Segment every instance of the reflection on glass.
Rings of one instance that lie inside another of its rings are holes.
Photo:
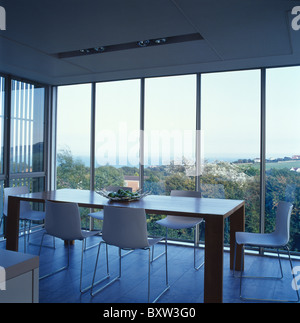
[[[11,163],[10,168],[12,173],[27,173],[44,171],[44,116],[45,94],[45,89],[41,87],[37,87],[31,84],[26,83],[14,80],[12,80],[11,105],[11,144],[10,142]]]
[[[294,251],[300,251],[299,217],[300,217],[299,201],[300,195],[300,147],[299,143],[300,133],[299,121],[300,117],[300,103],[298,98],[300,79],[300,67],[289,67],[285,68],[267,69],[266,74],[266,157],[266,205],[265,232],[272,232],[275,227],[275,213],[277,205],[280,200],[291,202],[294,206],[291,221],[291,229],[290,248]]]

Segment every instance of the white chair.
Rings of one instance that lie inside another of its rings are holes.
[[[121,277],[121,249],[130,250],[141,249],[149,251],[148,268],[148,304],[150,301],[150,284],[151,254],[150,250],[153,245],[164,239],[162,238],[148,239],[147,224],[145,210],[143,209],[124,208],[120,207],[106,206],[104,209],[104,218],[102,234],[103,241],[99,245],[91,291],[91,295],[93,296],[98,293]],[[103,243],[114,246],[119,247],[119,274],[113,280],[94,292],[93,289],[99,283],[95,283],[95,279],[101,245]],[[165,243],[166,278],[166,288],[157,296],[153,302],[155,302],[169,289],[167,263],[167,243]]]
[[[20,201],[20,210],[19,217],[21,221],[24,221],[24,227],[23,225],[24,231],[24,252],[26,252],[26,225],[28,221],[29,223],[28,234],[28,241],[31,228],[31,223],[34,221],[43,221],[45,218],[45,212],[41,211],[37,211],[32,209],[30,203],[25,201]],[[8,203],[8,196],[13,195],[25,194],[29,193],[29,190],[27,186],[20,186],[18,187],[10,187],[4,188],[4,200],[3,215],[7,217]]]
[[[97,212],[92,212],[87,215],[90,217],[99,220],[103,221],[104,215],[103,210],[101,210]],[[132,192],[132,188],[130,187],[113,186],[109,186],[105,188],[107,191],[116,192],[120,189],[126,190]]]
[[[258,233],[236,232],[235,242],[234,265],[234,270],[233,274],[235,275],[236,253],[237,245],[242,245],[243,256],[245,252],[245,246],[255,246],[265,248],[273,248],[277,249],[279,264],[281,273],[281,277],[270,277],[244,276],[241,271],[239,278],[240,278],[240,298],[248,300],[265,300],[263,299],[253,298],[247,298],[242,296],[242,280],[245,278],[275,279],[283,279],[283,274],[279,250],[281,248],[287,249],[289,261],[293,276],[294,281],[295,280],[295,276],[293,271],[293,267],[288,246],[287,245],[289,241],[290,237],[290,221],[293,205],[288,202],[280,201],[277,208],[276,213],[276,219],[275,228],[274,232],[262,234]],[[244,266],[244,261],[242,256],[241,268],[245,267]],[[299,300],[299,294],[296,288],[297,298],[297,303]],[[265,299],[266,301],[280,301],[279,300]],[[291,302],[286,300],[280,300],[284,302]]]
[[[69,265],[70,241],[78,240],[82,240],[81,270],[80,273],[80,292],[82,293],[88,290],[92,286],[82,289],[82,281],[83,259],[84,243],[86,238],[96,235],[100,232],[98,231],[86,231],[81,229],[81,219],[79,209],[77,203],[66,203],[46,201],[45,229],[45,231],[42,237],[39,254],[41,253],[42,244],[45,234],[47,234],[57,238],[59,238],[67,242],[68,248],[68,258],[67,265],[63,267],[40,278],[43,279],[59,272],[63,270],[68,269]]]
[[[205,221],[201,218],[197,218],[180,216],[175,216],[169,215],[164,218],[160,220],[156,221],[156,223],[166,228],[166,243],[168,239],[168,229],[179,230],[181,229],[194,228],[194,266],[195,270],[199,270],[204,264],[204,261],[198,266],[196,266],[196,251],[197,247],[196,242],[196,230],[199,230],[198,226]],[[188,191],[172,190],[171,192],[171,196],[190,197],[194,197],[201,198],[201,192],[192,191]],[[153,259],[154,249],[153,247],[152,261],[157,259],[165,253],[162,253]]]
[[[104,215],[104,214],[103,210],[99,210],[101,211],[93,212],[89,213],[88,216],[89,217],[93,218],[97,220],[103,221]],[[116,192],[120,189],[126,190],[132,192],[132,188],[131,187],[113,186],[109,186],[105,188],[107,191]],[[126,253],[121,256],[123,257],[131,253],[133,251],[130,251]],[[90,246],[89,247],[84,250],[86,250],[94,247],[98,245],[98,244]]]

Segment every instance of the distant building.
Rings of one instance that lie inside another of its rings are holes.
[[[298,167],[293,167],[289,170],[292,171],[299,172],[300,174],[300,168]]]
[[[124,176],[125,186],[132,188],[133,191],[137,191],[139,188],[139,176]]]
[[[292,159],[296,160],[300,160],[300,155],[296,155],[292,156]]]
[[[127,187],[131,187],[133,191],[136,191],[140,189],[140,187],[139,176],[131,176],[125,175],[124,178],[125,186]],[[144,176],[144,180],[146,180],[150,177],[148,176]]]

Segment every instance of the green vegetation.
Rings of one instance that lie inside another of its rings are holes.
[[[237,199],[246,200],[246,232],[259,232],[260,214],[260,172],[256,164],[242,163],[215,162],[217,163],[206,163],[201,177],[202,197]],[[290,248],[294,251],[300,251],[300,172],[290,171],[290,167],[279,168],[275,167],[266,169],[266,203],[265,232],[273,232],[275,225],[275,218],[276,206],[280,200],[287,200],[293,203],[294,207],[291,220],[291,233]],[[149,191],[153,194],[160,194],[169,195],[172,190],[195,190],[195,178],[186,174],[186,165],[172,165],[145,168],[144,190]],[[66,188],[89,189],[89,168],[84,165],[82,161],[74,158],[69,150],[63,150],[58,153],[57,163],[57,188]],[[124,186],[124,175],[137,175],[139,170],[134,167],[127,167],[116,168],[108,165],[95,168],[95,179],[96,191],[110,185]],[[165,229],[158,227],[154,222],[162,216],[149,215],[148,222],[148,228],[151,235],[165,235]],[[193,240],[192,230],[183,230],[170,233],[171,238],[186,240]],[[225,243],[229,243],[229,224],[226,222]],[[87,223],[86,218],[87,211],[82,210],[83,223]]]

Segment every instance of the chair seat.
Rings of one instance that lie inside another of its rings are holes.
[[[101,233],[101,231],[97,230],[93,231],[95,230],[91,231],[87,230],[82,230],[82,235],[84,240],[85,239],[89,237],[91,237],[97,235]]]
[[[101,220],[105,219],[104,218],[104,213],[102,209],[101,211],[89,213],[88,216],[89,216],[96,219]]]
[[[236,240],[237,244],[242,245],[248,245],[265,247],[269,247],[274,248],[284,246],[286,245],[288,241],[287,242],[285,238],[278,235],[273,232],[273,233],[262,234],[258,233],[238,232],[236,232]]]
[[[162,226],[172,229],[177,229],[175,230],[181,229],[192,228],[199,224],[203,222],[203,219],[201,218],[186,217],[178,216],[172,216],[170,215],[165,218],[157,221],[156,223],[157,223]]]
[[[41,211],[29,210],[31,211],[27,211],[21,214],[20,215],[20,219],[22,220],[39,221],[43,221],[45,218],[45,212]]]
[[[165,239],[166,238],[160,237],[156,238],[148,238],[148,242],[150,247],[156,244]]]

